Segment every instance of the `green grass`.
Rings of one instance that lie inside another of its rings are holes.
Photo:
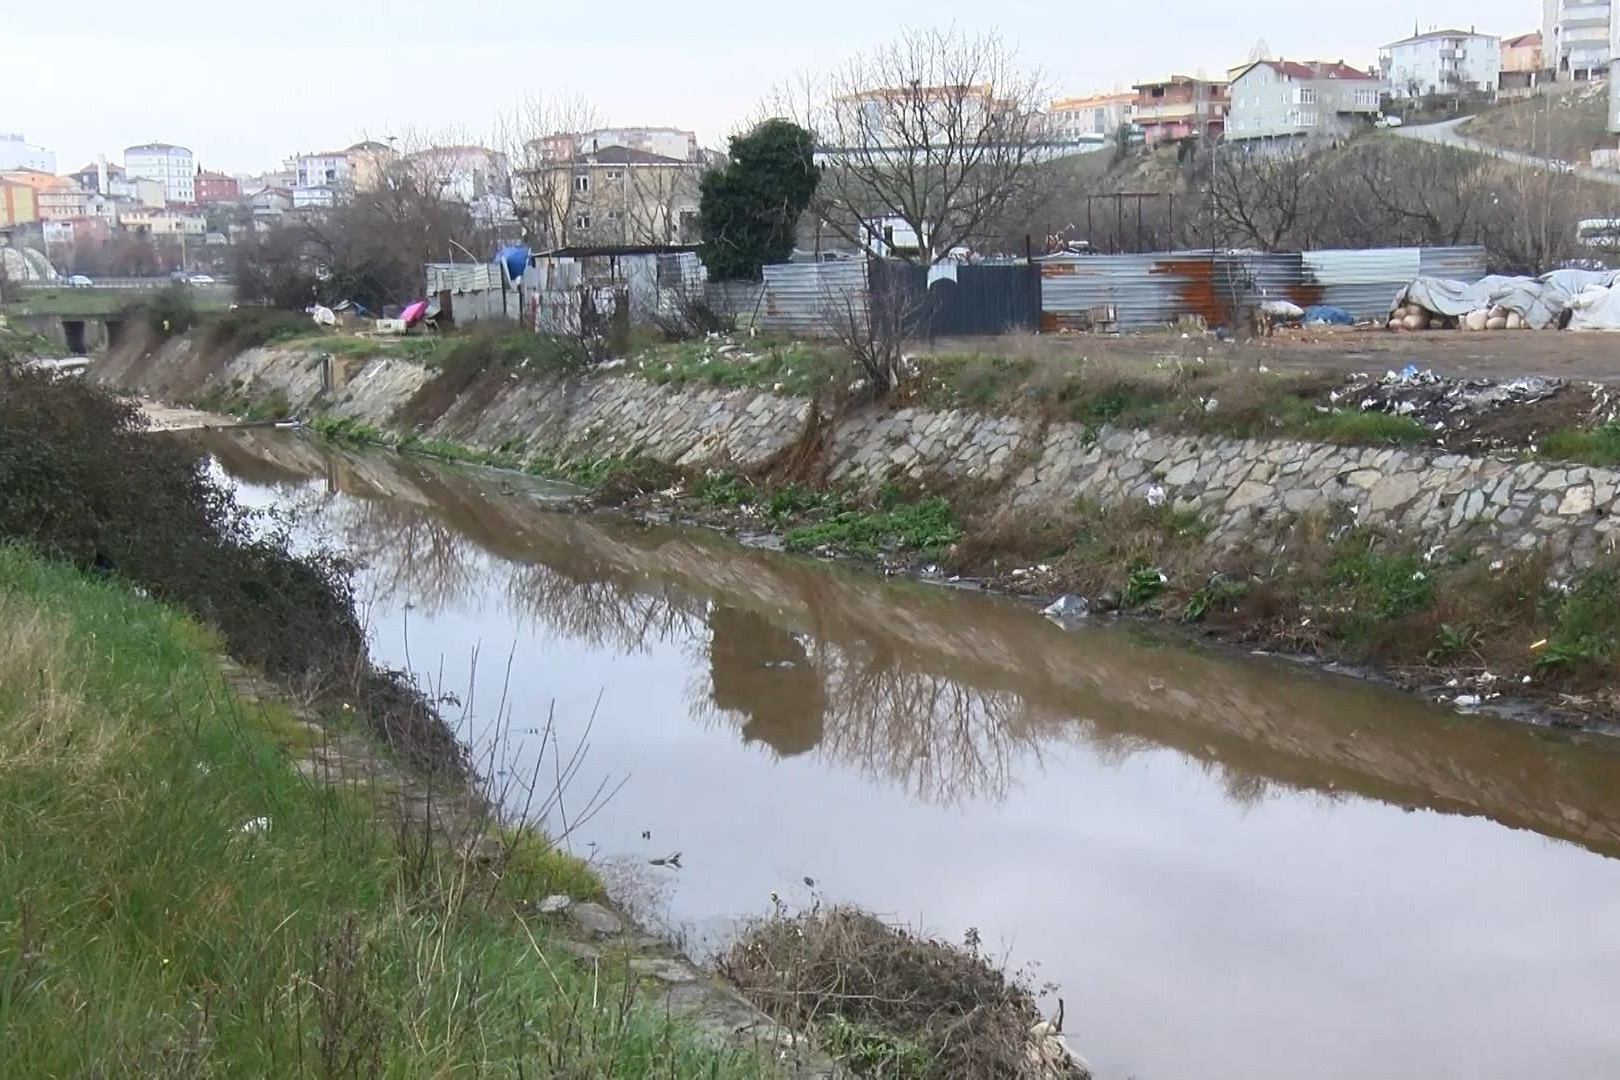
[[[826,517],[790,528],[783,537],[787,550],[799,552],[830,548],[869,558],[886,551],[906,552],[926,557],[935,557],[963,536],[962,529],[949,502],[942,496],[925,497],[914,502],[905,502],[892,495],[881,494],[875,506],[847,506],[832,510]]]
[[[1316,440],[1346,445],[1416,445],[1430,440],[1433,434],[1422,424],[1408,417],[1376,412],[1338,411],[1317,415],[1303,423],[1304,433]]]
[[[1541,438],[1539,445],[1540,456],[1552,460],[1575,461],[1593,465],[1608,466],[1620,465],[1620,422],[1613,422],[1591,429],[1561,429],[1550,432]]]
[[[222,692],[213,635],[166,607],[11,548],[0,548],[0,836],[0,1040],[8,1075],[450,1076],[505,1075],[605,1077],[758,1075],[755,1063],[716,1055],[685,1030],[634,1005],[629,983],[589,973],[550,944],[544,927],[475,885],[447,860],[406,858],[395,828],[380,821],[366,792],[308,784],[289,764],[266,721]],[[515,886],[528,900],[558,889],[595,895],[600,885],[577,863],[530,837]]]
[[[1553,619],[1553,629],[1547,640],[1547,645],[1537,658],[1537,665],[1544,669],[1559,669],[1573,673],[1606,667],[1620,654],[1620,573],[1610,566],[1586,573],[1564,593],[1555,594],[1546,604]]]

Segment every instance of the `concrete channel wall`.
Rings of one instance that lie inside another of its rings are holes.
[[[1010,510],[1031,515],[1072,507],[1078,498],[1109,505],[1130,500],[1160,501],[1198,514],[1212,525],[1211,543],[1226,545],[1303,513],[1339,510],[1368,525],[1391,528],[1424,543],[1485,554],[1546,549],[1562,567],[1583,567],[1613,549],[1620,526],[1614,519],[1620,471],[1421,450],[1348,447],[1280,440],[1243,440],[1053,423],[967,412],[871,408],[840,418],[827,441],[832,478],[869,486],[897,476],[950,481],[976,480],[998,485]],[[632,377],[512,378],[498,386],[474,386],[423,434],[480,448],[591,457],[638,452],[684,466],[746,468],[766,463],[799,442],[812,415],[809,401],[759,391],[661,387]],[[279,393],[299,413],[348,416],[385,429],[428,376],[424,368],[403,359],[381,358],[358,364],[330,390],[319,354],[275,349],[253,349],[222,365],[201,363],[185,342],[173,342],[149,357],[113,357],[101,365],[98,378],[160,399],[191,401],[223,389],[257,398]]]

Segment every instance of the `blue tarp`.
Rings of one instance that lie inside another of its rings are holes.
[[[505,264],[508,279],[512,281],[520,281],[527,266],[530,252],[526,246],[509,246],[502,249],[496,254],[495,261]]]
[[[1303,320],[1306,324],[1353,325],[1355,321],[1351,314],[1343,308],[1329,305],[1312,305],[1305,308]]]

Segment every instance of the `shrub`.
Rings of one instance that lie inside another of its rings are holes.
[[[328,554],[293,555],[285,530],[266,528],[211,479],[200,451],[184,440],[145,434],[134,406],[80,380],[58,380],[0,363],[0,538],[20,541],[85,569],[121,576],[217,627],[231,656],[311,695],[368,699],[366,718],[419,764],[463,771],[466,763],[449,730],[434,734],[438,719],[403,680],[371,669],[344,562]]]

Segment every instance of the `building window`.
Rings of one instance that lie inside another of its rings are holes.
[[[607,181],[612,182],[618,182],[622,180],[622,171],[618,170],[609,170],[606,174]]]
[[[582,173],[574,176],[574,191],[581,194],[590,192],[590,178],[588,174]]]
[[[1315,88],[1311,87],[1302,87],[1299,91],[1299,103],[1309,105],[1317,103],[1317,92]]]
[[[589,214],[581,214],[576,217],[575,222],[575,227],[580,230],[589,230],[592,226],[592,220]]]
[[[610,210],[607,214],[608,221],[615,222],[620,220],[622,215],[620,210]]]

